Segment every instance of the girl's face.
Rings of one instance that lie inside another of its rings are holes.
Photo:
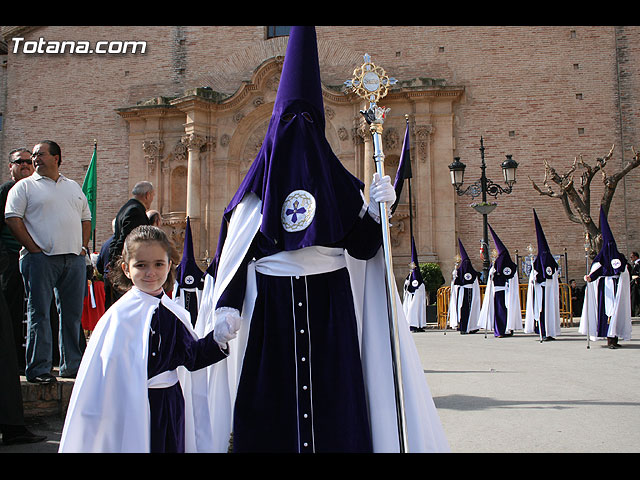
[[[162,291],[162,287],[166,280],[171,266],[168,254],[164,248],[159,242],[153,241],[137,244],[130,255],[129,262],[122,262],[122,267],[125,274],[137,288],[146,293],[156,295]]]

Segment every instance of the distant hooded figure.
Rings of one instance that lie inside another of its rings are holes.
[[[270,124],[260,151],[225,212],[215,260],[208,269],[195,331],[202,335],[212,330],[221,344],[229,343],[230,357],[209,372],[212,423],[218,451],[227,452],[231,433],[234,452],[345,452],[398,451],[398,440],[389,341],[378,201],[392,203],[396,196],[388,176],[381,180],[376,174],[370,189],[371,203],[364,202],[363,183],[346,170],[332,151],[325,136],[325,121],[314,27],[292,27]],[[411,420],[408,435],[410,451],[448,451],[447,445],[408,326],[402,316],[400,334],[404,391],[410,400],[407,415]]]
[[[405,281],[403,301],[403,310],[409,324],[412,329],[421,330],[426,326],[426,289],[419,265],[414,238],[411,239],[412,253],[411,270]]]
[[[522,316],[519,291],[519,283],[517,273],[517,266],[511,258],[508,250],[489,224],[490,229],[498,255],[489,272],[480,317],[479,326],[487,330],[492,329],[496,337],[504,337],[512,335],[514,331],[522,329]]]
[[[629,267],[625,256],[619,252],[602,206],[600,212],[600,225],[602,236],[602,248],[594,259],[589,274],[584,277],[587,282],[579,332],[589,336],[593,340],[606,338],[608,347],[614,349],[620,346],[618,342],[619,338],[628,341],[631,337],[631,324],[630,279]]]
[[[199,267],[194,256],[192,236],[189,217],[187,217],[186,222],[183,253],[181,261],[176,268],[176,278],[173,290],[172,297],[176,303],[185,308],[190,313],[191,317],[192,326],[195,326],[198,312],[198,307],[201,297],[204,284],[205,273]]]
[[[459,238],[459,247],[461,259],[461,263],[453,273],[451,288],[449,312],[450,326],[454,329],[458,329],[461,334],[476,333],[479,328],[479,320],[481,301],[481,297],[479,283],[479,273],[474,269],[465,249]]]
[[[560,333],[561,323],[559,309],[559,294],[558,265],[550,250],[545,236],[537,215],[534,209],[534,218],[538,248],[538,253],[533,263],[528,285],[525,324],[525,333],[537,333],[545,341],[553,340]]]

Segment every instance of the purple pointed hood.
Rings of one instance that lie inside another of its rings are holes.
[[[509,251],[503,243],[490,225],[488,225],[495,245],[498,253],[498,255],[494,263],[496,274],[508,278],[513,277],[517,271],[517,266],[510,256]]]
[[[602,237],[602,246],[599,252],[594,259],[594,263],[599,262],[602,266],[603,275],[607,276],[618,275],[625,270],[627,263],[626,257],[618,251],[616,243],[610,228],[606,214],[601,205],[600,212],[600,226]]]
[[[461,262],[457,269],[457,275],[454,284],[458,285],[462,285],[471,284],[479,277],[479,273],[474,269],[465,249],[460,239],[459,240],[459,247],[461,259]]]
[[[187,217],[186,223],[184,245],[182,258],[180,263],[176,268],[176,275],[178,286],[178,288],[195,288],[202,289],[204,282],[204,273],[199,267],[195,259],[189,217]]]
[[[551,278],[553,274],[559,267],[549,248],[545,235],[535,210],[533,210],[538,248],[537,255],[534,261],[533,267],[538,273],[537,277],[539,282],[544,281],[544,278]]]
[[[407,290],[412,293],[420,287],[424,282],[423,278],[421,274],[415,242],[413,236],[411,239],[411,260],[413,267],[410,273],[407,278],[408,285],[407,286]]]
[[[325,135],[325,122],[315,28],[311,26],[295,27],[291,29],[281,77],[271,119],[261,148],[242,183],[225,211],[225,217],[230,219],[230,213],[248,192],[254,192],[262,201],[262,222],[260,228],[262,234],[283,250],[293,250],[313,245],[330,245],[342,240],[357,221],[363,202],[360,191],[365,187],[361,181],[348,172],[331,149]]]

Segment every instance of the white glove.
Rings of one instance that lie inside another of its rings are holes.
[[[390,205],[394,203],[396,199],[396,194],[395,190],[391,184],[391,178],[387,175],[380,179],[380,175],[376,172],[374,174],[369,193],[370,199],[368,210],[371,216],[379,223],[380,211],[379,203],[385,202]]]
[[[215,320],[214,325],[214,340],[223,348],[227,347],[227,342],[235,338],[236,338],[238,330],[240,329],[242,318],[239,311],[237,309],[228,307],[219,307],[214,313]]]

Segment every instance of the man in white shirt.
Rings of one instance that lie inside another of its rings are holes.
[[[91,227],[91,215],[86,197],[76,182],[60,174],[61,150],[55,142],[47,140],[35,145],[32,156],[35,171],[33,175],[16,184],[10,191],[5,209],[5,219],[14,236],[23,246],[20,256],[20,268],[25,282],[28,318],[27,354],[25,374],[28,381],[35,383],[49,383],[57,380],[51,375],[52,361],[52,336],[49,312],[54,292],[59,316],[60,373],[62,377],[75,377],[82,356],[81,337],[82,333],[81,320],[84,296],[86,288],[86,256]]]

